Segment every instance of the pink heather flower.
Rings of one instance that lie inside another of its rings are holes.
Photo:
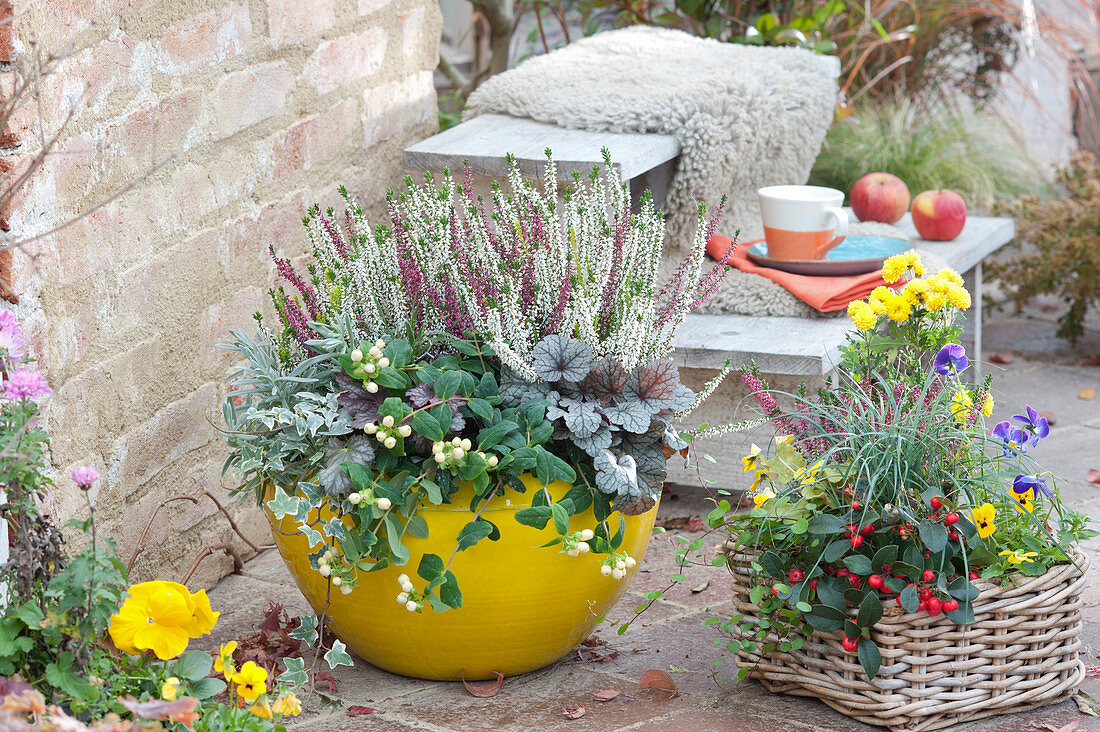
[[[92,485],[95,481],[99,479],[99,475],[96,469],[91,466],[78,466],[73,471],[71,476],[73,481],[79,486],[86,489]]]
[[[20,326],[13,313],[7,310],[0,310],[0,349],[6,349],[8,358],[14,361],[21,359],[26,353],[24,336]]]
[[[8,373],[8,378],[4,380],[2,385],[3,397],[12,400],[23,398],[35,399],[39,396],[51,394],[52,392],[45,378],[39,373],[28,367],[14,369]]]

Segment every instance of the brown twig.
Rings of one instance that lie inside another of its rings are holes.
[[[180,584],[186,584],[203,559],[211,555],[216,551],[220,550],[233,559],[235,573],[244,569],[244,563],[236,549],[232,544],[223,542],[210,545],[203,549],[195,559],[187,572],[180,581]]]

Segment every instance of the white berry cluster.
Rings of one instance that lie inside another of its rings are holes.
[[[453,437],[450,441],[438,441],[433,444],[432,451],[434,461],[441,467],[454,470],[464,465],[468,454],[472,451],[472,442],[466,438]],[[500,459],[495,455],[490,455],[477,450],[478,455],[485,460],[489,468],[495,468]]]
[[[609,576],[615,580],[621,580],[627,575],[627,570],[635,567],[637,563],[635,559],[628,554],[624,553],[615,553],[610,555],[602,563],[600,567],[601,574],[606,577]]]
[[[392,503],[390,499],[383,497],[375,497],[370,489],[366,489],[361,491],[351,493],[346,499],[354,506],[358,506],[362,504],[375,505],[382,511],[387,511],[392,507]]]
[[[366,354],[359,348],[354,349],[349,356],[356,367],[352,374],[361,379],[367,391],[375,394],[379,389],[378,384],[374,382],[375,375],[381,370],[389,366],[390,360],[382,354],[386,345],[385,341],[379,338]]]
[[[397,602],[405,607],[410,612],[418,612],[423,606],[423,596],[415,591],[415,587],[407,574],[400,574],[397,579],[402,591],[396,597]]]
[[[591,547],[588,542],[594,538],[594,531],[590,529],[585,529],[570,535],[563,537],[563,549],[568,556],[575,557],[587,553],[591,551]]]
[[[351,593],[353,588],[349,582],[351,567],[345,563],[335,549],[328,549],[318,560],[318,572],[329,580],[333,586],[338,588],[342,594],[347,595]]]
[[[392,414],[382,417],[381,424],[369,423],[364,426],[364,431],[369,435],[373,435],[384,448],[391,449],[397,446],[396,434],[403,438],[408,438],[412,432],[411,426],[407,424],[397,424]]]

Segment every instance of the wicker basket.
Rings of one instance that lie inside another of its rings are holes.
[[[1084,663],[1080,660],[1084,575],[1089,560],[1081,553],[1072,554],[1078,565],[1062,564],[1037,577],[1019,576],[1020,586],[1006,589],[986,582],[976,582],[982,593],[974,602],[975,624],[963,627],[925,613],[906,613],[892,603],[870,634],[881,651],[882,663],[878,676],[870,682],[855,656],[841,649],[842,632],[815,632],[799,651],[766,654],[738,652],[736,662],[770,691],[818,698],[842,714],[899,732],[940,729],[990,716],[1023,711],[1059,701],[1073,694],[1084,679]],[[753,619],[761,609],[748,599],[752,582],[751,557],[726,549],[733,576],[735,613]]]

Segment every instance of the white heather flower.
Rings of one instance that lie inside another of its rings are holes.
[[[625,570],[617,568],[612,571],[611,575],[614,580],[621,580],[625,575]]]
[[[612,575],[613,571],[611,567],[605,564],[601,566],[600,571],[603,576],[607,577]]]
[[[415,601],[409,600],[405,606],[407,611],[413,612],[417,611],[418,605]]]
[[[395,423],[394,417],[391,415],[385,415],[382,420],[382,424],[387,428],[392,428]]]
[[[397,443],[396,438],[390,436],[385,439],[384,444],[387,449],[393,449]]]
[[[368,423],[363,428],[365,433],[369,435],[375,434],[378,430],[378,426],[373,423]]]
[[[579,534],[579,539],[584,542],[589,541],[594,538],[594,531],[590,529],[583,529]]]
[[[390,364],[390,360],[384,356],[378,360],[377,364],[379,368],[387,368]]]
[[[362,499],[359,493],[353,493],[348,496],[348,501],[354,505],[358,505]]]
[[[398,433],[401,437],[406,438],[410,436],[412,432],[411,426],[407,424],[403,424],[398,427]]]
[[[460,461],[464,458],[465,454],[464,450],[461,447],[457,447],[452,450],[451,456],[457,461]]]
[[[577,550],[582,554],[590,552],[590,545],[586,542],[583,541],[578,543]]]
[[[409,597],[407,592],[400,592],[396,597],[397,603],[403,605],[408,602]]]
[[[411,578],[406,574],[400,574],[397,578],[398,584],[402,586],[409,583]]]
[[[351,352],[350,356],[353,363],[360,363],[363,359],[363,354],[360,349],[356,348]]]
[[[389,498],[382,497],[377,500],[377,507],[381,510],[385,511],[391,509],[392,504]]]
[[[373,394],[377,392],[379,387],[375,382],[372,381],[367,383],[365,387],[368,392]]]

